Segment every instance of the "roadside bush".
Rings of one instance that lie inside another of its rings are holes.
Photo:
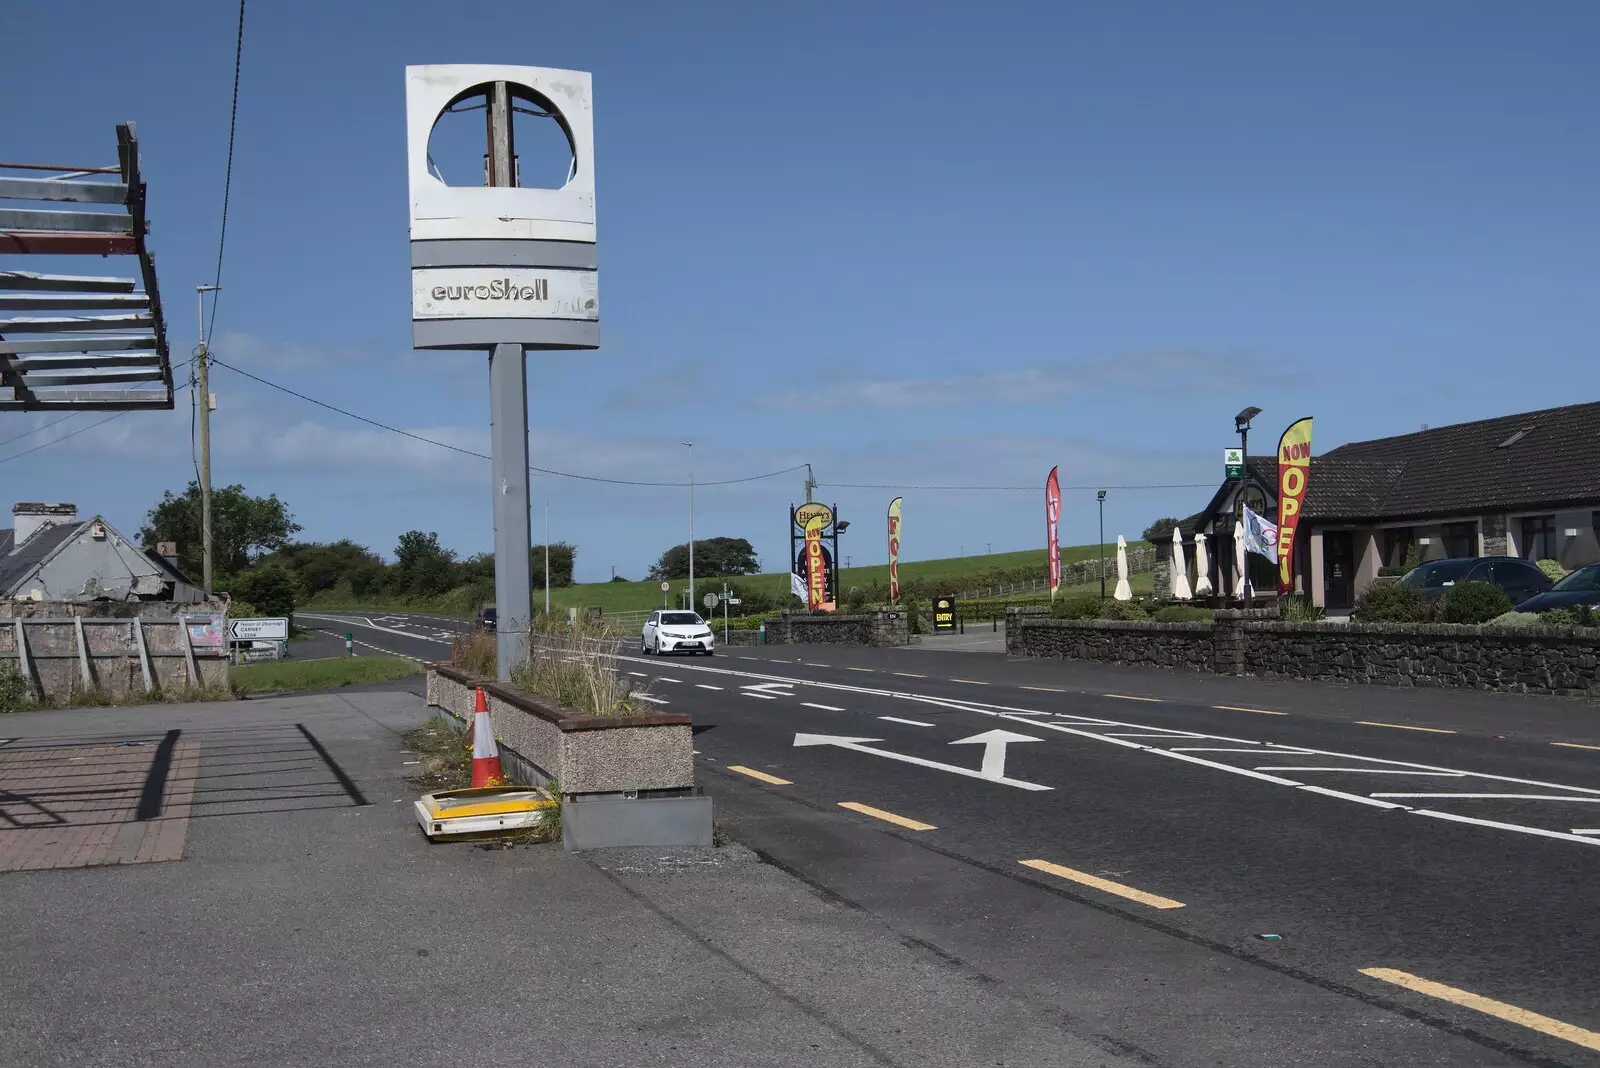
[[[1535,564],[1554,582],[1564,578],[1567,572],[1560,563],[1552,559],[1541,559]]]
[[[1462,582],[1447,590],[1439,599],[1438,615],[1441,622],[1460,624],[1481,624],[1514,609],[1509,596],[1502,590],[1488,582]]]
[[[1547,626],[1571,626],[1592,627],[1600,625],[1600,613],[1596,613],[1592,606],[1584,605],[1575,605],[1555,608],[1537,614],[1540,624]]]
[[[1102,601],[1092,594],[1074,594],[1059,597],[1052,607],[1051,614],[1054,618],[1076,620],[1099,618]]]
[[[1512,611],[1498,616],[1489,621],[1489,625],[1497,627],[1512,628],[1522,628],[1554,625],[1547,622],[1541,614]]]
[[[1285,602],[1283,618],[1291,622],[1319,622],[1325,618],[1324,609],[1312,603],[1308,597],[1292,597]]]
[[[1394,582],[1372,584],[1358,601],[1354,615],[1359,622],[1419,622],[1426,618],[1428,611],[1420,596],[1414,588]]]
[[[1120,620],[1124,621],[1147,620],[1150,616],[1138,603],[1109,600],[1102,604],[1099,613],[1098,618],[1105,620]]]
[[[292,615],[295,607],[296,584],[292,575],[280,565],[272,564],[241,574],[235,579],[233,592],[269,617],[286,617]]]
[[[16,712],[28,707],[31,702],[30,688],[15,662],[0,663],[0,713]]]
[[[1210,609],[1189,605],[1167,605],[1156,610],[1151,617],[1154,621],[1167,623],[1180,622],[1210,622],[1214,616]]]

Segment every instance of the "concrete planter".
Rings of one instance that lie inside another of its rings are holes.
[[[695,792],[691,717],[681,714],[651,714],[609,717],[583,716],[444,664],[432,664],[427,671],[427,703],[468,725],[474,712],[476,688],[484,689],[489,713],[508,773],[541,786],[555,779],[564,802],[563,827],[568,849],[629,845],[709,845],[711,841],[711,800]]]

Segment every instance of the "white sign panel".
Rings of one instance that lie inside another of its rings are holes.
[[[519,267],[449,267],[413,269],[413,319],[492,318],[546,318],[598,320],[597,274],[593,271]]]
[[[229,620],[229,636],[231,641],[288,640],[288,618],[236,618]]]

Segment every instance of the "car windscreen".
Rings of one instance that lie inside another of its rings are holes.
[[[687,626],[704,625],[702,620],[696,613],[680,612],[668,612],[662,614],[660,621],[661,625],[674,626]]]
[[[1578,569],[1557,582],[1552,588],[1552,592],[1576,592],[1600,590],[1600,564],[1594,564]]]
[[[1400,581],[1402,585],[1419,588],[1437,588],[1463,580],[1477,562],[1470,560],[1424,564],[1407,573]]]

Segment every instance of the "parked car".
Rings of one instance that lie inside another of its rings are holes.
[[[1549,590],[1530,599],[1519,606],[1519,612],[1541,612],[1560,607],[1571,607],[1581,605],[1600,606],[1600,562],[1577,569],[1554,584]]]
[[[1422,564],[1408,572],[1399,580],[1401,584],[1415,588],[1425,601],[1433,600],[1458,583],[1469,582],[1487,582],[1500,588],[1508,595],[1515,607],[1551,588],[1551,579],[1533,563],[1513,556],[1488,557],[1443,559]]]
[[[646,620],[641,637],[641,654],[662,654],[673,652],[702,653],[709,656],[714,654],[714,640],[712,630],[697,613],[690,611],[655,610]]]
[[[497,629],[497,607],[484,607],[479,614],[478,623],[483,630],[494,631]]]

